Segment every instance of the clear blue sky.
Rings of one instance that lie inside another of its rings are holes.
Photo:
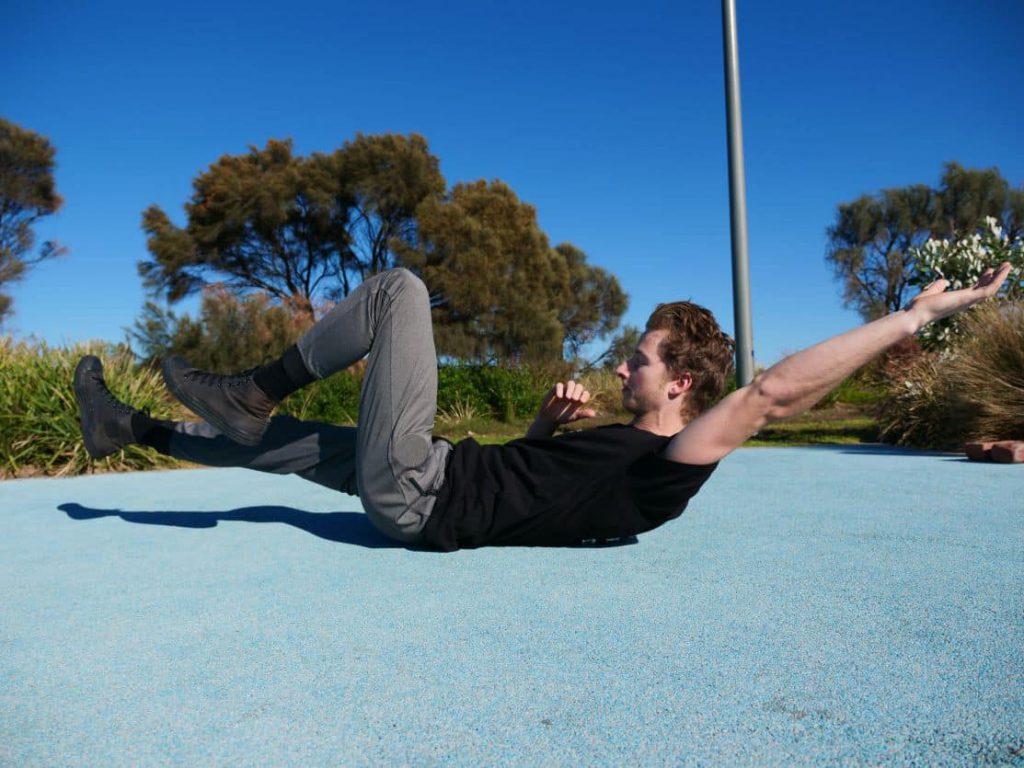
[[[66,207],[37,229],[40,239],[57,238],[71,250],[68,257],[39,266],[13,289],[16,313],[6,330],[57,344],[93,338],[121,341],[146,300],[134,264],[147,255],[140,214],[151,202],[163,206],[180,225],[194,177],[222,154],[238,154],[271,138],[292,137],[299,153],[332,150],[359,131],[425,134],[448,182],[501,178],[534,207],[553,244],[569,240],[618,277],[632,298],[626,321],[640,325],[655,302],[688,297],[709,307],[733,331],[720,2],[605,2],[265,3],[118,3],[96,0],[88,3],[8,3],[0,13],[4,34],[0,115],[47,136],[57,148],[57,182]],[[841,307],[839,290],[824,259],[825,233],[837,204],[886,187],[937,182],[945,161],[999,169],[1016,187],[1024,181],[1021,77],[1024,72],[1024,5],[1018,0],[963,0],[766,3],[738,0],[755,350],[762,364],[858,323],[857,315]]]

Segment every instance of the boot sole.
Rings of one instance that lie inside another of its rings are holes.
[[[260,429],[256,431],[241,428],[224,421],[222,417],[208,407],[200,400],[194,397],[178,386],[174,380],[168,365],[169,360],[165,360],[160,367],[165,385],[176,399],[216,429],[233,441],[240,444],[251,447],[258,445],[266,429],[267,424],[262,424]]]

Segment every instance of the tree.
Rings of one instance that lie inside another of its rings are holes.
[[[46,138],[0,117],[0,287],[23,278],[27,268],[44,260],[64,254],[65,250],[53,241],[45,241],[36,253],[32,254],[35,243],[33,225],[42,218],[58,211],[64,201],[57,193],[53,173],[56,150]],[[0,322],[11,313],[12,297],[0,292]]]
[[[857,310],[865,320],[877,318],[903,306],[910,283],[911,249],[925,242],[936,218],[934,194],[926,185],[914,185],[909,187],[883,190],[880,194],[872,196],[864,195],[851,203],[839,205],[835,225],[828,230],[829,244],[828,259],[832,262],[837,277],[843,281],[844,304]]]
[[[522,202],[504,182],[496,181],[456,185],[445,199],[427,199],[417,212],[419,241],[416,245],[404,244],[398,250],[399,260],[422,276],[432,295],[435,335],[440,355],[484,363],[547,363],[563,360],[563,350],[576,355],[582,345],[615,328],[628,302],[616,279],[602,270],[587,265],[584,252],[567,243],[553,249],[537,224],[535,208]]]
[[[422,201],[440,197],[445,193],[446,182],[440,172],[438,159],[430,153],[426,140],[415,134],[408,137],[392,134],[369,136],[357,134],[356,140],[346,143],[334,155],[332,159],[343,186],[351,196],[353,214],[349,228],[349,251],[345,262],[353,264],[358,271],[360,280],[393,266],[395,260],[392,245],[397,242],[414,242],[416,238],[416,210]]]
[[[555,247],[556,253],[565,261],[569,274],[568,300],[558,316],[563,328],[563,342],[565,355],[570,360],[579,359],[584,347],[598,338],[606,336],[616,328],[622,316],[628,308],[628,296],[622,289],[617,278],[599,267],[587,265],[584,251],[568,243],[563,243]]]
[[[1008,208],[1010,190],[1009,185],[996,168],[981,170],[966,169],[954,162],[946,165],[937,194],[937,215],[931,233],[934,238],[955,238],[963,235],[979,226],[987,216],[1002,219]],[[1019,220],[1006,222],[1013,225],[1018,231],[1024,221]],[[1014,239],[1016,232],[1010,232],[1010,240]]]
[[[828,242],[826,257],[843,286],[844,305],[857,310],[867,321],[902,308],[915,288],[914,252],[932,237],[959,237],[980,226],[986,216],[993,216],[1002,221],[1005,230],[1013,236],[1024,228],[1024,190],[1012,190],[995,168],[984,170],[966,169],[956,163],[947,163],[937,189],[920,184],[884,190],[838,206],[835,223],[827,230]]]
[[[291,140],[269,140],[264,150],[252,146],[246,155],[222,157],[194,180],[192,197],[185,206],[187,225],[177,228],[161,208],[152,205],[143,213],[143,225],[152,259],[138,264],[145,286],[174,302],[216,281],[235,292],[262,291],[279,301],[292,300],[312,318],[315,297],[346,295],[362,278],[392,265],[392,243],[413,236],[415,207],[426,197],[445,189],[436,161],[422,136],[359,136],[332,154],[315,153],[307,158],[293,155]]]
[[[255,292],[240,298],[223,286],[204,287],[199,319],[194,319],[188,315],[179,316],[153,302],[147,302],[142,315],[128,332],[146,363],[153,363],[172,354],[184,355],[193,365],[208,370],[232,370],[260,365],[281,355],[312,323],[303,307],[295,307],[291,302],[277,303],[267,293]]]
[[[632,356],[642,337],[642,332],[639,327],[627,324],[621,328],[620,332],[613,337],[609,345],[604,352],[585,366],[587,370],[598,368],[603,368],[607,370],[614,370],[624,361]]]

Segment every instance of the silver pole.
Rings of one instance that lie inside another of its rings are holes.
[[[722,0],[728,143],[734,315],[735,322],[737,386],[746,386],[753,380],[754,372],[746,205],[738,51],[735,0]]]

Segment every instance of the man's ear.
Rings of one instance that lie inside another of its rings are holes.
[[[680,377],[670,382],[669,396],[678,396],[690,390],[693,385],[693,379],[690,372],[684,372]]]

